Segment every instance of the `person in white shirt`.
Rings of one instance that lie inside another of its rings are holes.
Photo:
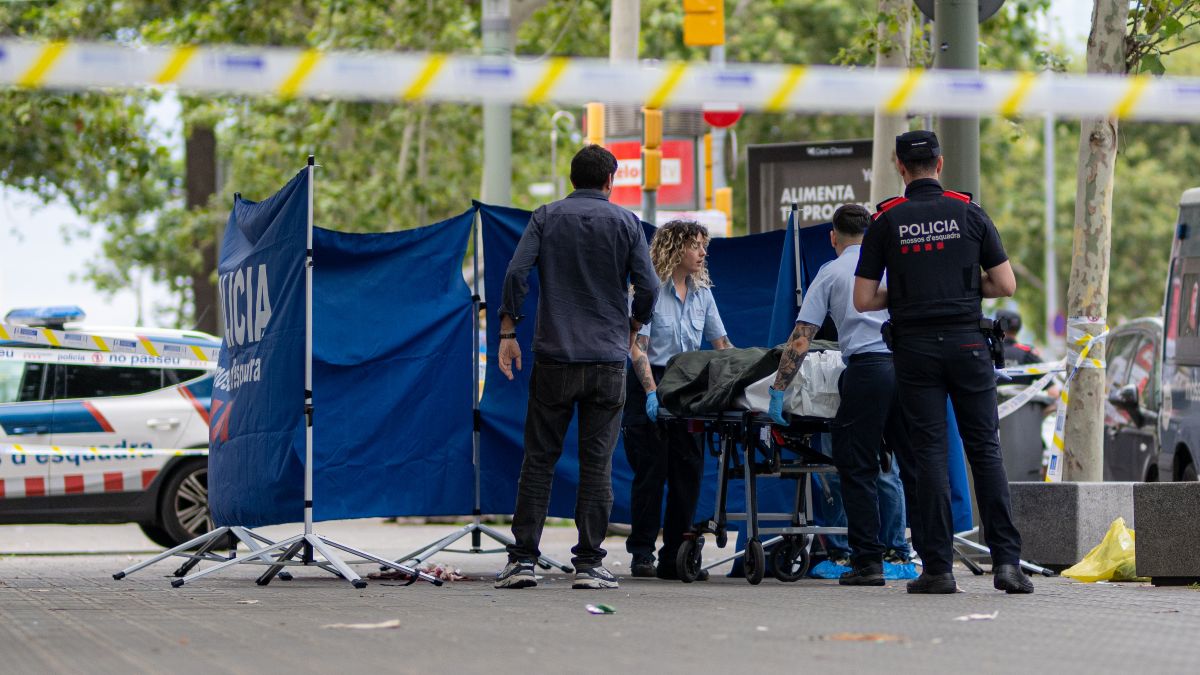
[[[881,337],[881,327],[888,318],[888,311],[859,312],[853,306],[853,288],[861,241],[872,219],[864,207],[849,203],[834,211],[831,241],[838,257],[821,268],[808,290],[770,392],[769,416],[778,424],[786,424],[783,414],[784,395],[797,373],[813,339],[828,315],[836,325],[842,358],[847,367],[839,380],[841,403],[832,428],[834,463],[838,470],[847,520],[852,570],[841,577],[841,585],[885,585],[882,565],[886,548],[880,537],[881,512],[889,517],[885,525],[887,544],[903,539],[906,512],[915,513],[914,505],[915,483],[909,455],[907,434],[896,399],[896,385],[891,352]],[[880,473],[880,448],[884,441],[902,465],[900,472],[904,487],[900,489],[893,472]]]

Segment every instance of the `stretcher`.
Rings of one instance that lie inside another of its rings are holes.
[[[846,535],[846,528],[816,526],[813,519],[812,478],[819,482],[827,499],[830,488],[822,476],[836,471],[829,457],[815,449],[817,436],[830,432],[832,419],[784,414],[789,423],[786,427],[775,425],[765,414],[746,410],[736,410],[706,415],[674,417],[667,411],[660,412],[660,419],[678,419],[688,421],[690,431],[704,433],[706,447],[718,460],[715,512],[709,519],[696,523],[692,531],[685,534],[676,559],[676,569],[681,580],[690,584],[702,572],[742,556],[746,580],[756,585],[763,581],[767,568],[766,554],[769,548],[774,577],[784,582],[797,581],[808,572],[812,537],[819,534]],[[792,510],[788,513],[761,513],[757,501],[757,481],[759,477],[793,480],[796,485]],[[717,561],[704,564],[702,554],[706,535],[713,535],[719,549],[728,544],[728,524],[733,521],[746,521],[747,541],[744,549]],[[741,513],[728,513],[727,502],[730,481],[740,480],[744,482],[746,510]],[[787,526],[763,526],[762,522],[786,522]]]

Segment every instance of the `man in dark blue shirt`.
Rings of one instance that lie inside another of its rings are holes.
[[[506,272],[500,313],[499,369],[511,380],[513,364],[521,370],[521,350],[514,331],[529,289],[528,275],[536,267],[539,280],[539,295],[522,464],[512,528],[515,544],[508,546],[509,563],[496,579],[496,588],[536,587],[534,571],[555,468],[570,421],[578,408],[580,476],[575,515],[579,539],[572,551],[576,573],[573,588],[617,588],[617,579],[601,565],[607,552],[601,547],[612,506],[611,461],[619,430],[625,395],[625,366],[634,334],[652,317],[658,285],[642,226],[633,214],[608,200],[617,166],[616,157],[599,145],[588,145],[573,157],[570,177],[575,191],[564,199],[538,208],[532,215]],[[629,299],[630,284],[633,288],[632,306]]]

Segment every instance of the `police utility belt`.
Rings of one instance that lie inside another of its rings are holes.
[[[911,336],[942,332],[968,332],[979,331],[986,337],[989,352],[997,368],[1005,368],[1005,363],[1003,350],[1004,332],[999,323],[987,318],[983,318],[976,321],[934,322],[902,326],[895,325],[890,320],[883,323],[881,330],[882,337],[889,350],[894,350],[897,339]]]

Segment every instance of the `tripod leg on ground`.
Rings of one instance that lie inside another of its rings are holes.
[[[423,562],[437,553],[448,547],[461,538],[472,533],[475,525],[467,525],[438,540],[419,549],[405,556],[395,560],[396,563],[402,564],[412,561],[414,566],[418,566]]]
[[[706,565],[701,568],[706,571],[745,556],[745,549],[737,551],[733,554]],[[767,540],[762,543],[764,550],[777,544],[783,540],[783,536],[776,536]]]
[[[182,565],[172,573],[174,577],[184,577],[203,559],[224,539],[225,535],[210,537],[191,557],[184,561]]]
[[[1026,571],[1048,577],[1058,576],[1055,571],[1049,569],[1024,560],[1019,560],[1018,562],[1021,568]],[[983,545],[970,540],[957,534],[954,538],[955,544],[964,546],[982,553],[990,554],[990,549]]]
[[[325,540],[317,535],[310,534],[305,536],[304,540],[311,544],[314,549],[318,552],[335,568],[342,578],[350,582],[355,589],[364,589],[368,584],[356,573],[332,550],[326,544]]]
[[[362,551],[323,537],[315,536],[314,538],[320,540],[329,546],[358,557],[404,573],[438,586],[444,585],[442,581],[430,575],[411,568]]]
[[[239,558],[234,558],[195,573],[187,577],[177,579],[171,582],[172,587],[178,588],[191,581],[225,569],[234,565],[253,563],[266,558],[277,551],[283,551],[299,540],[303,540],[303,535],[297,535]]]
[[[142,562],[129,567],[113,575],[114,579],[118,580],[156,563],[176,555],[182,554],[194,547],[205,544],[210,538],[215,538],[228,532],[229,528],[221,527],[168,550]]]
[[[542,555],[537,561],[537,565],[545,569],[557,568],[565,573],[574,573],[574,568],[547,556]],[[511,537],[486,525],[478,525],[480,531],[496,541],[506,546],[515,543]]]
[[[253,552],[263,547],[259,544],[273,545],[275,542],[246,528],[234,526],[230,528],[232,534],[249,548]],[[292,575],[286,571],[279,571],[277,576],[280,580],[289,581],[293,579]]]
[[[302,541],[298,541],[291,546],[280,556],[276,560],[277,564],[271,566],[256,580],[256,584],[262,586],[266,585],[278,574],[283,570],[284,563],[292,559],[302,547]]]
[[[984,574],[984,570],[974,561],[970,558],[955,545],[952,549],[954,553],[975,576],[980,576]]]

